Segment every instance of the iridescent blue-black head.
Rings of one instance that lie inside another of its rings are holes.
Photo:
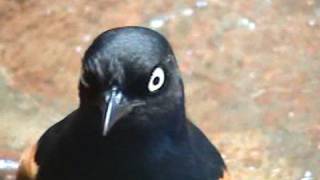
[[[179,113],[184,114],[184,99],[183,86],[174,54],[170,45],[166,39],[159,33],[147,28],[139,27],[123,27],[109,30],[99,35],[85,53],[82,63],[82,73],[79,86],[80,92],[80,106],[84,106],[87,108],[99,108],[101,115],[103,136],[105,135],[117,124],[161,124],[166,122],[164,117]]]

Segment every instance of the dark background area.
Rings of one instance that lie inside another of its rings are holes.
[[[95,36],[110,28],[128,25],[139,25],[149,27],[162,32],[172,44],[179,62],[185,84],[189,116],[202,129],[223,154],[233,179],[246,180],[296,180],[315,180],[320,178],[320,50],[320,1],[314,0],[173,0],[137,0],[133,1],[99,0],[94,1],[78,0],[65,1],[61,0],[49,1],[25,0],[0,0],[0,178],[12,179],[10,172],[4,170],[16,167],[3,160],[9,159],[16,160],[26,146],[36,141],[46,128],[56,122],[77,107],[77,86],[82,55]]]

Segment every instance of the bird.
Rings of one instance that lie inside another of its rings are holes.
[[[225,179],[229,177],[226,165],[219,151],[204,134],[187,116],[185,108],[184,86],[176,58],[169,42],[161,33],[146,27],[134,26],[125,26],[107,30],[96,37],[85,52],[81,62],[81,74],[79,80],[79,106],[62,120],[53,125],[42,135],[38,141],[23,153],[17,175],[17,180],[212,180]]]

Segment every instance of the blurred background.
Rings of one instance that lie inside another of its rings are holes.
[[[81,58],[87,47],[98,34],[110,28],[128,25],[139,25],[149,27],[162,32],[172,44],[179,62],[186,88],[187,104],[189,115],[196,124],[201,127],[222,153],[233,179],[242,180],[320,180],[320,110],[320,1],[316,0],[170,0],[137,0],[133,1],[99,0],[94,1],[78,0],[66,1],[62,0],[48,1],[26,0],[0,0],[0,180],[12,179],[19,155],[26,146],[37,140],[44,130],[76,108],[78,103],[77,88]]]

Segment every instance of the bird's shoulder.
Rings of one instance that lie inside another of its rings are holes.
[[[194,157],[199,164],[203,165],[203,168],[208,170],[208,172],[210,172],[215,173],[212,175],[219,177],[223,177],[226,173],[226,166],[220,153],[218,150],[210,141],[200,129],[190,121],[188,121],[187,126],[188,134],[188,138],[190,145],[190,150],[194,156]]]
[[[35,156],[35,161],[40,165],[49,158],[58,153],[54,152],[57,151],[60,143],[63,142],[65,137],[67,137],[65,133],[70,133],[69,128],[77,113],[77,111],[74,111],[67,116],[63,119],[52,126],[41,136],[37,143],[37,150]]]
[[[219,152],[215,147],[201,131],[201,130],[188,120],[186,128],[186,133],[180,133],[183,135],[178,138],[172,138],[165,133],[160,140],[153,142],[151,152],[149,148],[146,157],[143,161],[147,165],[145,169],[157,175],[161,174],[161,179],[171,179],[171,177],[180,177],[176,180],[185,179],[195,180],[204,179],[213,179],[211,180],[225,179],[227,175],[225,164]],[[158,178],[152,176],[154,180]]]
[[[61,131],[63,131],[63,129],[68,122],[67,120],[71,118],[72,114],[71,112],[71,114],[62,120],[58,122],[49,128],[41,137],[37,142],[31,145],[24,150],[21,156],[20,161],[19,167],[17,173],[17,180],[32,180],[36,179],[40,164],[44,161],[46,157],[50,156],[54,150],[56,146],[55,146],[59,140],[61,135]]]

